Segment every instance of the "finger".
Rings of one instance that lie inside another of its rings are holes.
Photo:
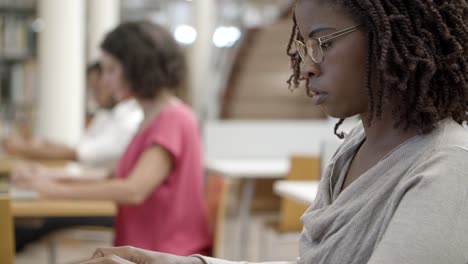
[[[19,181],[22,180],[28,180],[30,178],[31,172],[26,168],[18,168],[17,170],[13,171],[12,175],[12,179],[15,180]]]
[[[93,258],[98,257],[102,257],[114,255],[118,256],[124,259],[128,259],[133,260],[132,258],[134,257],[135,252],[135,248],[128,246],[123,246],[119,247],[115,247],[99,248],[94,252]]]
[[[39,164],[33,164],[32,170],[33,174],[37,177],[49,177],[53,174],[53,170],[50,169]]]
[[[28,182],[22,181],[18,181],[20,182],[15,182],[14,186],[19,189],[26,189],[24,190],[32,189],[32,185]]]
[[[101,248],[97,248],[99,249],[96,249],[91,258],[92,259],[104,257],[104,253],[103,253]]]
[[[16,182],[21,181],[25,179],[25,173],[21,170],[16,170],[11,174],[11,178],[16,184]]]
[[[15,169],[12,174],[13,179],[20,179],[31,180],[38,177],[41,177],[42,174],[44,174],[43,168],[39,165],[35,164],[23,164],[16,166]]]
[[[122,247],[107,247],[103,248],[98,248],[94,253],[92,258],[96,258],[103,257],[110,255],[120,255],[122,250]]]
[[[135,263],[121,258],[115,255],[110,255],[108,256],[96,258],[83,262],[79,263],[82,264],[135,264]]]
[[[30,166],[31,170],[35,172],[38,172],[46,168],[40,164],[35,162],[36,163],[31,163]]]
[[[19,164],[15,165],[12,175],[19,175],[26,174],[30,172],[30,166],[28,164],[24,163],[17,163]]]

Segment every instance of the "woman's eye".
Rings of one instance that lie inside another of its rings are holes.
[[[322,49],[324,49],[328,48],[332,46],[332,42],[325,42],[327,43],[322,43],[321,45]]]

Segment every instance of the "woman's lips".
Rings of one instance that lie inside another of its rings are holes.
[[[316,105],[318,105],[323,104],[326,100],[328,94],[324,93],[316,93],[318,94],[314,94],[312,98],[312,102]]]
[[[323,104],[325,101],[328,95],[328,93],[321,91],[317,89],[311,88],[309,88],[310,93],[312,96],[312,100],[313,104],[318,105]]]

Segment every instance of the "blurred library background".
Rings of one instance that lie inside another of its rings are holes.
[[[18,127],[22,133],[27,133],[31,130],[32,114],[34,107],[37,80],[36,47],[37,17],[36,12],[35,1],[1,1],[0,6],[0,96],[2,119],[2,133],[9,133],[10,127],[14,120]]]
[[[290,94],[285,83],[289,73],[288,61],[285,55],[285,47],[290,27],[290,15],[291,0],[236,0],[210,0],[198,1],[176,0],[158,1],[134,0],[72,1],[68,2],[45,0],[1,0],[0,5],[0,101],[2,112],[2,133],[9,133],[13,130],[24,135],[30,135],[33,130],[42,135],[47,133],[50,123],[63,123],[57,130],[65,129],[61,133],[70,136],[52,135],[72,144],[79,136],[83,121],[82,114],[86,109],[86,95],[84,70],[87,64],[99,58],[99,43],[106,32],[121,21],[146,19],[166,26],[185,50],[189,59],[190,77],[185,86],[183,98],[193,106],[201,120],[222,118],[239,119],[271,119],[323,117],[315,107],[301,107],[309,104],[302,91]]]
[[[4,0],[0,0],[0,85],[1,133],[3,137],[16,134],[25,137],[38,136],[71,145],[76,144],[85,127],[87,112],[91,111],[86,84],[86,66],[100,58],[99,45],[106,33],[121,22],[145,19],[164,26],[171,32],[186,54],[189,73],[179,96],[193,108],[199,120],[202,131],[205,165],[208,175],[210,171],[225,176],[229,184],[222,212],[222,225],[216,240],[217,246],[216,256],[234,260],[247,259],[253,261],[280,260],[295,260],[300,227],[299,214],[305,210],[308,200],[292,201],[283,199],[274,186],[278,179],[318,181],[322,161],[318,156],[330,158],[337,143],[332,131],[336,120],[327,119],[318,107],[313,105],[303,89],[289,90],[286,81],[291,75],[289,58],[285,54],[292,26],[291,11],[294,0]],[[63,236],[51,236],[15,257],[15,263],[70,263],[88,257],[97,246],[109,246],[113,242],[107,231],[88,234],[86,230],[77,241],[63,240]],[[310,177],[298,176],[293,167],[312,172]],[[291,157],[298,153],[305,156]]]

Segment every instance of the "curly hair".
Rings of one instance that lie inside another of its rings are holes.
[[[368,110],[369,116],[367,121],[371,124],[373,119],[382,116],[382,103],[385,98],[394,98],[402,104],[393,105],[392,113],[395,128],[417,128],[422,134],[430,132],[439,121],[451,116],[458,124],[468,120],[468,2],[464,0],[452,0],[448,1],[436,0],[431,1],[415,0],[328,0],[325,4],[334,4],[351,14],[367,33],[368,48],[365,83],[369,100]],[[290,89],[297,88],[300,83],[300,58],[292,46],[293,39],[300,39],[295,17],[293,15],[293,26],[286,52],[290,59],[293,72],[287,82]],[[375,76],[377,85],[375,91],[371,90],[371,76]],[[334,127],[337,135],[337,130],[343,119]]]
[[[124,78],[129,82],[136,97],[143,98],[155,98],[161,90],[166,88],[175,89],[183,80],[186,70],[185,59],[181,50],[168,31],[162,27],[145,21],[136,21],[123,23],[107,34],[101,45],[102,50],[106,51],[113,56],[122,64]]]

